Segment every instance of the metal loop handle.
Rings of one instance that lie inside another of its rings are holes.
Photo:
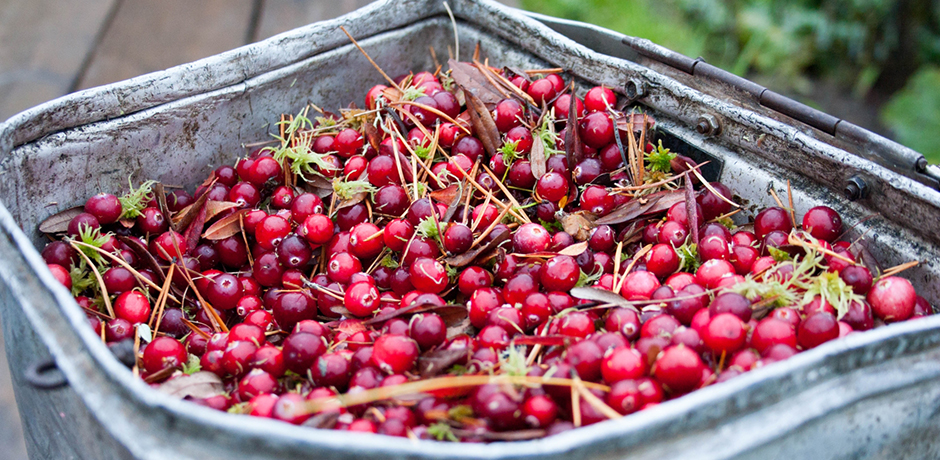
[[[58,369],[54,358],[50,358],[32,363],[26,368],[25,375],[26,381],[32,386],[39,389],[54,389],[66,386],[68,382],[64,375]]]

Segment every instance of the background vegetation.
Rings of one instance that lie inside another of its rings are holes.
[[[940,1],[927,0],[522,0],[525,9],[600,25],[630,35],[642,37],[692,57],[702,57],[709,62],[840,117],[890,137],[923,153],[934,163],[940,162]]]

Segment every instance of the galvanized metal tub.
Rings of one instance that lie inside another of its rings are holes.
[[[241,144],[265,138],[270,121],[311,101],[323,107],[339,107],[359,97],[380,78],[337,28],[344,24],[389,74],[433,67],[427,45],[446,57],[454,32],[441,4],[430,0],[382,1],[336,20],[315,24],[204,60],[61,98],[20,114],[0,125],[0,261],[0,307],[8,353],[31,458],[337,458],[362,459],[657,458],[676,456],[706,458],[922,458],[939,456],[940,316],[899,324],[837,340],[792,358],[636,414],[537,441],[483,445],[458,445],[301,428],[274,421],[226,414],[165,397],[131,375],[89,329],[83,313],[46,269],[37,249],[43,242],[36,225],[53,212],[81,203],[95,191],[119,189],[131,174],[135,180],[150,178],[192,187],[216,165],[244,153]],[[798,214],[823,201],[838,209],[849,224],[876,213],[883,217],[865,221],[851,232],[869,237],[872,253],[887,266],[917,258],[925,263],[905,274],[931,303],[939,302],[940,194],[894,163],[870,161],[847,152],[863,145],[858,136],[830,135],[765,109],[728,85],[693,81],[686,75],[640,59],[634,62],[595,53],[512,9],[485,1],[457,0],[453,5],[465,60],[477,41],[492,61],[504,64],[566,67],[583,86],[601,84],[641,94],[639,100],[679,146],[723,160],[721,178],[753,206],[771,205],[768,187],[782,191],[790,178]],[[44,391],[26,383],[23,369],[51,355],[69,383],[65,388]],[[866,183],[866,197],[851,202],[838,193],[851,178]],[[721,121],[721,134],[702,137],[693,129],[704,114]],[[911,151],[865,132],[865,142],[910,158]]]

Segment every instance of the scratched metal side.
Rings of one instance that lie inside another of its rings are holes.
[[[130,174],[136,180],[152,177],[191,188],[214,166],[244,153],[240,145],[266,136],[265,124],[309,101],[334,109],[356,99],[381,79],[335,27],[346,23],[378,62],[391,74],[431,67],[429,44],[443,57],[453,44],[450,25],[439,3],[428,1],[382,2],[336,20],[313,25],[206,60],[56,100],[0,124],[0,228],[0,308],[19,400],[27,426],[54,427],[64,435],[28,440],[32,458],[347,458],[351,459],[458,458],[644,458],[694,455],[709,458],[776,458],[793,452],[819,458],[936,457],[940,382],[940,317],[900,324],[830,343],[790,359],[628,417],[540,440],[508,444],[454,445],[300,428],[273,421],[234,416],[163,397],[137,379],[111,357],[65,289],[57,285],[38,255],[36,224],[53,212],[82,202],[90,193],[122,186]],[[887,264],[916,258],[932,260],[912,272],[916,286],[935,304],[938,300],[938,194],[922,185],[819,141],[811,133],[729,104],[721,94],[703,94],[636,63],[599,55],[508,9],[487,1],[454,1],[465,60],[477,41],[493,62],[532,66],[557,65],[570,68],[582,87],[601,83],[620,89],[631,79],[651,89],[640,102],[677,138],[724,161],[722,178],[754,207],[769,204],[768,186],[781,191],[790,178],[798,213],[820,202],[830,203],[852,223],[877,212],[885,218],[868,220],[853,231],[873,238],[872,252]],[[21,370],[47,348],[71,384],[53,395],[22,387]],[[832,191],[832,184],[852,174],[864,174],[871,188],[867,199],[851,202]],[[691,128],[704,111],[723,119],[722,135],[703,139]],[[918,220],[896,217],[900,204],[919,214]],[[74,425],[54,421],[59,412],[75,419]],[[68,107],[93,107],[68,116]],[[127,99],[106,99],[109,94],[123,94]],[[69,442],[87,436],[96,442]]]

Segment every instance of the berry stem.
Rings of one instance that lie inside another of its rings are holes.
[[[115,315],[105,284],[101,275],[97,268],[90,258],[82,251],[75,241],[70,241],[69,243],[83,259],[88,265],[90,269],[93,273],[98,283],[104,303],[109,315],[113,318]],[[99,247],[94,249],[100,249]],[[87,245],[93,247],[95,246]]]

